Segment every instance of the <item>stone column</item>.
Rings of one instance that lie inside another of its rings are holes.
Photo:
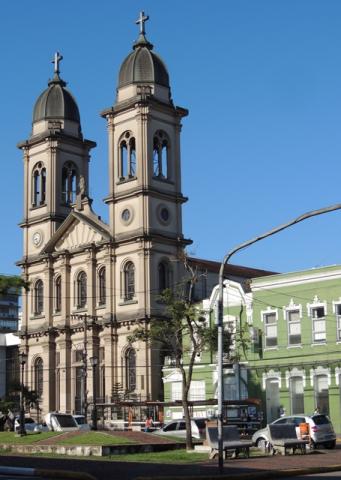
[[[60,367],[59,365],[60,373],[60,412],[72,412],[73,400],[71,394],[72,365],[71,348],[72,344],[66,333],[64,333],[59,337],[57,341],[58,349],[60,353]]]

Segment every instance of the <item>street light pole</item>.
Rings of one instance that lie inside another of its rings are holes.
[[[19,355],[19,361],[21,369],[21,378],[20,399],[20,418],[19,435],[21,436],[25,436],[27,432],[26,433],[25,424],[25,419],[24,398],[24,375],[25,365],[27,361],[28,355],[24,352],[20,352]]]
[[[307,219],[312,217],[317,216],[337,210],[341,210],[341,204],[336,204],[331,206],[308,212],[286,223],[274,228],[235,247],[226,254],[221,264],[219,273],[218,300],[218,317],[217,321],[218,333],[218,362],[217,366],[218,370],[218,449],[218,460],[219,472],[223,473],[223,404],[223,398],[224,394],[223,389],[223,290],[224,270],[230,259],[234,254],[243,249],[248,247],[257,242],[263,239],[273,235]]]
[[[96,393],[97,393],[96,387],[97,379],[97,370],[98,358],[95,356],[91,357],[90,358],[90,362],[92,366],[93,372],[93,400],[92,421],[92,428],[93,430],[97,430],[97,397]]]

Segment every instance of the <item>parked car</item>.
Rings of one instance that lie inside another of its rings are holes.
[[[40,423],[38,423],[33,419],[30,417],[25,417],[25,430],[28,432],[37,432],[48,431],[48,427],[47,426]],[[17,416],[14,421],[14,432],[18,432],[20,428],[20,418],[21,417]]]
[[[335,448],[336,442],[336,436],[331,422],[327,416],[323,414],[315,414],[310,416],[303,414],[296,414],[298,415],[283,416],[271,423],[274,424],[294,423],[296,427],[297,436],[300,437],[300,430],[299,425],[302,423],[308,423],[310,436],[313,448],[321,445],[329,449]],[[257,447],[262,450],[265,450],[269,443],[269,440],[266,427],[254,433],[252,440]]]
[[[79,430],[85,431],[89,431],[90,429],[90,425],[87,423],[84,415],[73,415],[73,417],[75,420],[78,426]]]
[[[155,431],[154,433],[160,435],[165,435],[181,437],[183,438],[186,437],[186,425],[184,419],[179,420],[175,420],[171,421],[165,425],[160,429]],[[207,419],[203,418],[193,418],[191,421],[192,437],[196,439],[200,439],[205,438],[206,432],[206,425]]]
[[[45,417],[45,421],[49,429],[49,430],[62,432],[73,431],[79,430],[79,426],[73,416],[74,415],[69,414],[54,412],[50,412]]]

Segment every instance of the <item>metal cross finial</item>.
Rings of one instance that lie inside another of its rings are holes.
[[[59,74],[59,64],[63,57],[59,52],[56,52],[54,56],[54,60],[52,62],[54,65],[54,72],[55,74]]]
[[[138,20],[136,22],[136,24],[140,24],[140,34],[145,34],[145,25],[144,27],[145,22],[149,19],[149,16],[148,15],[144,15],[144,13],[145,12],[141,11]]]

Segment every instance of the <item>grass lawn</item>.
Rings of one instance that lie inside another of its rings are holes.
[[[100,432],[87,432],[82,434],[68,438],[64,438],[55,443],[58,445],[109,445],[128,444],[137,443],[130,440],[120,436],[115,436]]]
[[[208,460],[208,453],[200,453],[194,452],[189,453],[184,449],[178,449],[176,450],[171,450],[160,452],[138,453],[134,454],[118,455],[107,457],[103,457],[103,459],[107,459],[111,461],[140,462],[147,463],[189,464],[196,463]]]
[[[18,436],[13,432],[0,432],[0,444],[25,444],[29,445],[40,441],[61,434],[58,432],[49,432],[33,433],[29,433],[25,436],[22,437]]]
[[[90,461],[119,462],[131,462],[152,463],[185,464],[191,464],[208,461],[208,453],[187,453],[185,449],[180,449],[178,450],[159,452],[153,452],[137,454],[115,455],[99,457],[91,456],[91,458],[82,456],[73,456],[47,453],[31,454],[20,454],[21,457],[28,456],[51,458],[59,458],[72,461],[73,459]],[[18,454],[0,450],[0,455],[11,456],[18,456]]]

